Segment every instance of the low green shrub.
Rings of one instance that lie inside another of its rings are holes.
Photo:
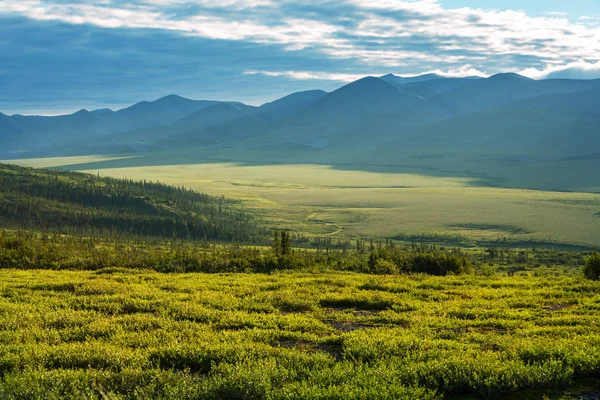
[[[586,258],[584,268],[584,274],[587,279],[596,280],[600,280],[600,253],[596,252],[590,256]]]

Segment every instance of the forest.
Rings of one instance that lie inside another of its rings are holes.
[[[4,164],[0,164],[0,217],[2,228],[25,229],[80,236],[123,237],[157,237],[168,239],[203,241],[240,242],[250,243],[261,239],[266,234],[250,216],[244,213],[236,203],[221,198],[211,197],[188,189],[174,187],[155,182],[116,179],[71,172],[33,169]]]

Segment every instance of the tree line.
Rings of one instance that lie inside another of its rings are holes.
[[[155,182],[108,178],[73,172],[43,170],[0,164],[0,226],[5,228],[36,230],[46,232],[85,236],[155,237],[201,241],[215,241],[253,243],[264,241],[268,234],[253,218],[236,207],[236,203],[222,198],[213,197],[180,187],[175,187]]]

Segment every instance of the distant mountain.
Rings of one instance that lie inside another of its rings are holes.
[[[600,187],[600,176],[595,172],[600,169],[600,87],[576,93],[545,95],[511,102],[497,109],[462,114],[418,128],[406,134],[403,139],[382,144],[372,150],[365,151],[355,162],[377,162],[389,165],[408,165],[472,175],[484,174],[494,183],[509,186],[555,190],[583,190]]]
[[[15,122],[12,118],[0,113],[0,132],[4,132],[7,134],[14,134],[20,132],[22,128]]]
[[[249,127],[270,121],[269,117],[262,115],[259,108],[239,103],[218,103],[192,113],[173,123],[124,132],[105,138],[102,145],[114,149],[119,148],[127,152],[136,151],[146,151],[203,145],[220,143],[244,137],[252,133]]]
[[[219,103],[188,115],[173,123],[173,127],[180,128],[199,129],[228,122],[253,115],[257,112],[257,107],[240,104]]]
[[[511,72],[484,78],[445,78],[434,74],[405,78],[390,74],[380,78],[365,77],[329,93],[318,90],[295,93],[257,107],[232,102],[196,101],[173,95],[151,102],[142,102],[118,111],[104,109],[91,112],[83,110],[70,115],[45,117],[0,114],[0,157],[130,153],[159,151],[175,158],[180,154],[197,154],[201,151],[233,155],[242,160],[355,164],[366,166],[378,164],[426,169],[467,176],[482,176],[498,185],[553,189],[600,188],[600,178],[593,171],[600,170],[600,80],[573,80],[563,79],[533,80]],[[565,165],[578,174],[576,179],[562,172]],[[544,172],[546,167],[552,174],[556,179]]]
[[[191,100],[175,95],[170,95],[151,102],[143,101],[132,106],[113,113],[103,113],[103,116],[108,120],[118,125],[121,131],[141,128],[159,125],[168,125],[192,113],[216,104],[220,102],[214,101],[202,101]]]
[[[399,135],[405,129],[445,118],[451,115],[448,111],[429,101],[395,86],[379,78],[366,77],[325,95],[297,113],[277,123],[264,135],[255,138],[269,143],[278,142],[289,142],[321,148],[339,145],[344,146],[360,146],[362,142],[378,140],[375,135],[381,140],[387,136]]]
[[[23,139],[21,133],[23,129],[18,123],[14,121],[12,117],[0,113],[0,157],[5,158],[11,158],[14,156],[11,151],[17,146],[19,146]]]
[[[440,94],[455,90],[473,81],[483,79],[478,77],[468,77],[464,78],[444,78],[408,83],[401,86],[405,90],[423,90],[427,89],[431,91],[436,94]]]
[[[402,86],[411,83],[415,83],[428,81],[432,80],[443,79],[444,77],[440,75],[434,74],[426,74],[418,76],[408,77],[403,77],[395,75],[391,73],[380,77],[380,79],[396,86]]]
[[[326,95],[308,107],[303,113],[308,114],[325,114],[329,116],[338,115],[350,118],[351,121],[337,121],[338,124],[349,123],[354,124],[358,122],[362,125],[369,125],[372,121],[362,121],[365,117],[391,119],[395,120],[402,125],[414,123],[421,123],[423,118],[432,119],[448,116],[445,112],[429,102],[421,98],[392,85],[379,78],[371,77],[366,77],[343,87]]]
[[[323,97],[328,93],[321,90],[313,90],[311,91],[297,92],[272,102],[264,104],[260,106],[261,111],[269,114],[278,119],[288,117],[300,111],[309,105]]]
[[[20,141],[22,145],[33,146],[50,146],[75,140],[85,138],[91,138],[109,131],[119,129],[119,125],[83,109],[70,115],[52,116],[53,117],[12,115],[11,120],[20,127]]]
[[[97,115],[110,114],[114,113],[115,112],[111,109],[107,108],[102,108],[104,109],[100,109],[94,110],[91,112]]]
[[[49,117],[14,115],[10,117],[4,115],[0,120],[0,142],[6,151],[42,151],[47,152],[56,147],[60,147],[73,142],[85,142],[92,143],[99,137],[136,129],[147,128],[158,125],[168,125],[194,112],[219,103],[215,101],[196,101],[187,99],[174,95],[170,95],[152,102],[141,102],[116,112],[108,109],[96,110],[92,112],[83,109],[73,114]],[[9,134],[13,135],[8,139]]]
[[[600,81],[597,87],[579,92],[566,94],[552,94],[518,100],[511,103],[507,104],[506,108],[512,109],[533,110],[545,111],[551,113],[565,114],[566,113],[582,117],[591,115],[596,116],[600,116]],[[598,132],[600,137],[600,129]]]
[[[441,94],[438,100],[448,104],[454,104],[456,108],[468,111],[476,111],[490,109],[497,109],[512,101],[549,94],[565,94],[578,92],[600,86],[600,80],[541,80],[537,81],[515,74],[498,74],[485,79],[472,81],[453,90]]]
[[[422,86],[431,88],[437,91],[444,92],[448,90],[454,89],[470,81],[482,79],[481,77],[473,76],[459,77],[453,78],[432,73],[411,77],[400,77],[390,73],[379,78],[396,86],[405,88],[409,86]]]

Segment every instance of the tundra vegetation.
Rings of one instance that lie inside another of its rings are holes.
[[[590,249],[577,251],[553,248],[511,248],[500,241],[487,248],[444,247],[414,238],[408,241],[377,238],[344,240],[323,236],[308,237],[286,230],[266,231],[259,220],[241,209],[238,203],[156,183],[127,181],[82,174],[2,166],[0,256],[0,399],[392,399],[491,398],[570,398],[597,392],[600,373],[600,285],[597,273],[599,255]]]
[[[597,282],[563,274],[522,272],[515,274],[431,276],[422,274],[377,276],[367,274],[335,272],[308,273],[287,271],[268,274],[169,274],[120,268],[106,268],[95,271],[0,270],[0,399],[159,398],[186,399],[374,399],[509,398],[577,398],[572,395],[598,390],[592,383],[600,377],[600,287]]]

